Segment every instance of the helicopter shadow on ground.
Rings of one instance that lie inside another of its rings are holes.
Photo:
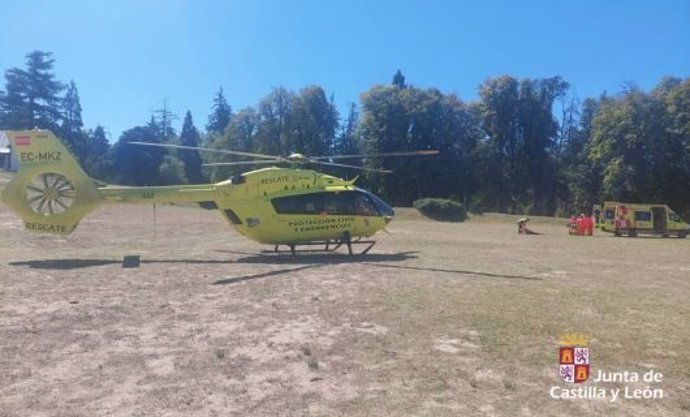
[[[379,254],[351,255],[336,253],[301,253],[295,256],[284,252],[276,253],[272,251],[267,251],[260,254],[250,254],[245,252],[224,250],[218,251],[246,256],[236,259],[233,263],[287,265],[296,265],[294,268],[275,270],[263,273],[225,278],[212,283],[215,285],[230,284],[255,279],[287,274],[321,266],[351,263],[356,263],[377,268],[389,268],[427,272],[437,274],[460,275],[479,278],[537,281],[542,281],[543,278],[535,276],[504,274],[487,272],[445,268],[426,267],[391,263],[414,259],[418,259],[417,252],[404,252],[388,254]]]
[[[540,281],[544,279],[540,277],[494,273],[479,271],[464,270],[428,267],[423,267],[400,265],[369,263],[368,265],[385,268],[394,268],[418,271],[464,275],[476,277],[494,278],[503,279],[514,279],[536,281]]]
[[[34,260],[9,262],[8,265],[14,267],[23,267],[33,269],[58,270],[68,270],[111,265],[121,265],[124,261],[115,259],[46,259],[44,260]],[[141,259],[140,264],[173,263],[198,264],[230,264],[234,262],[228,260],[205,260],[183,259]]]
[[[346,253],[339,253],[319,251],[300,251],[295,255],[285,251],[278,252],[270,251],[264,251],[260,253],[250,253],[237,251],[223,250],[217,250],[220,252],[241,255],[245,255],[232,261],[234,263],[257,264],[304,264],[309,265],[355,263],[382,262],[399,262],[412,259],[418,259],[417,251],[402,252],[394,253],[378,253],[356,254],[350,255]]]
[[[417,259],[416,252],[384,253],[372,253],[356,255],[318,251],[300,251],[295,255],[285,252],[264,251],[260,253],[251,253],[227,250],[216,250],[220,252],[245,256],[234,260],[233,263],[238,264],[288,265],[295,265],[295,268],[283,268],[262,273],[225,278],[215,281],[212,285],[226,285],[256,279],[284,275],[318,267],[340,264],[376,262],[398,262],[410,259]]]
[[[245,281],[256,279],[265,278],[293,273],[313,268],[317,268],[325,265],[323,264],[310,264],[288,269],[284,269],[274,270],[266,272],[255,274],[232,277],[220,279],[212,283],[214,285],[223,285],[232,284],[240,282]]]

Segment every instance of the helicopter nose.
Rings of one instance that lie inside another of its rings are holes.
[[[389,211],[383,216],[386,225],[390,223],[392,221],[395,214],[395,212],[393,208],[389,206],[388,207]]]

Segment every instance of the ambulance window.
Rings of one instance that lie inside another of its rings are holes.
[[[605,210],[605,218],[608,220],[613,220],[615,216],[614,210],[612,209],[609,209]]]
[[[651,221],[652,215],[650,211],[635,211],[635,220],[638,221]]]

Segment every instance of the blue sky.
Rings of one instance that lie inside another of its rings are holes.
[[[103,1],[0,0],[0,70],[24,65],[24,54],[37,49],[54,52],[55,72],[62,81],[74,80],[79,90],[86,128],[102,123],[115,140],[123,130],[146,122],[154,109],[161,107],[164,99],[180,119],[189,108],[198,127],[204,127],[215,91],[222,85],[234,110],[257,103],[272,87],[281,85],[293,90],[315,84],[333,94],[341,113],[373,84],[389,83],[395,71],[400,68],[410,84],[457,93],[465,102],[477,99],[477,86],[487,78],[507,74],[519,77],[539,78],[559,75],[569,82],[578,97],[598,96],[602,92],[616,93],[624,82],[633,81],[646,90],[651,88],[665,75],[690,77],[690,1],[589,1],[404,1],[335,1],[133,0]]]

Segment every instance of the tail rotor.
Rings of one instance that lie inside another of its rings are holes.
[[[26,187],[26,201],[34,212],[45,216],[49,216],[63,213],[69,209],[74,203],[76,195],[76,190],[74,186],[65,176],[55,173],[44,173],[37,175],[31,183]]]

